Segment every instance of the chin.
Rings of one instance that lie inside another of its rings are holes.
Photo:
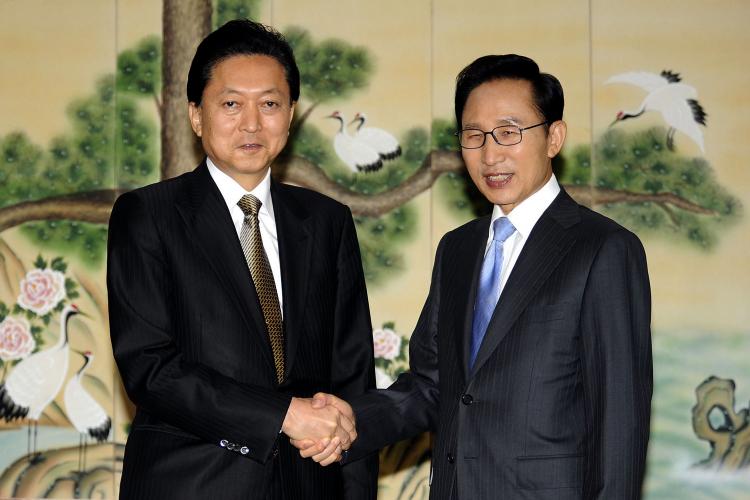
[[[507,193],[500,193],[492,192],[488,193],[483,191],[482,195],[483,194],[488,201],[494,205],[499,205],[500,207],[504,207],[515,203],[516,197],[512,196]]]

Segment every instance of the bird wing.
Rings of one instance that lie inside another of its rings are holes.
[[[606,80],[604,84],[620,83],[624,83],[637,86],[648,92],[652,92],[669,84],[669,82],[662,76],[658,74],[642,71],[637,71],[635,72],[628,72],[615,75]]]
[[[343,134],[337,134],[334,140],[334,149],[341,160],[349,166],[354,171],[359,171],[367,169],[376,168],[383,165],[378,153],[369,146],[364,143]]]
[[[52,350],[40,352],[30,356],[14,367],[6,382],[6,387],[8,394],[17,405],[30,407],[30,416],[41,412],[57,394],[62,386],[67,370],[67,350]]]
[[[104,410],[94,398],[83,388],[78,377],[75,377],[68,382],[65,389],[64,401],[66,412],[68,418],[79,433],[88,433],[88,429],[93,429],[104,425],[109,418]]]
[[[697,92],[694,87],[680,83],[669,85],[662,89],[649,95],[646,100],[647,108],[660,112],[668,125],[686,135],[698,145],[702,152],[704,152],[703,134],[696,120],[690,101],[697,97]]]
[[[393,135],[382,129],[370,127],[361,128],[355,137],[369,146],[382,156],[391,157],[400,151],[400,146],[397,140]]]

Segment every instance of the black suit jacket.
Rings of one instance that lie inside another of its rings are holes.
[[[365,285],[354,225],[348,207],[312,191],[272,182],[271,189],[277,228],[282,279],[286,365],[283,384],[277,385],[272,353],[257,295],[228,209],[204,163],[191,173],[121,195],[115,204],[110,221],[107,277],[113,350],[125,388],[137,409],[127,442],[121,487],[122,498],[271,498],[300,499],[375,498],[377,485],[377,455],[351,465],[322,468],[311,460],[303,460],[279,431],[293,395],[310,397],[317,391],[330,391],[348,399],[374,386],[371,327]]]
[[[652,370],[650,335],[650,292],[644,251],[637,237],[610,220],[578,205],[563,190],[535,225],[511,273],[500,298],[472,371],[467,370],[472,317],[479,273],[488,235],[489,217],[479,218],[445,235],[438,247],[429,295],[410,342],[411,372],[401,376],[390,388],[354,400],[359,436],[351,456],[429,428],[435,430],[430,497],[434,499],[633,499],[639,497],[645,464],[649,429]]]

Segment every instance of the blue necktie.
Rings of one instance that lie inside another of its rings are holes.
[[[503,242],[515,232],[515,228],[507,217],[499,217],[493,224],[493,239],[483,261],[475,303],[472,329],[471,348],[469,362],[469,371],[473,368],[478,352],[500,295],[500,289],[503,260]]]

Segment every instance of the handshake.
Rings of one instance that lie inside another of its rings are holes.
[[[289,437],[292,444],[300,450],[300,455],[304,458],[311,458],[322,466],[326,466],[341,460],[344,453],[357,437],[355,419],[351,406],[346,402],[332,395],[318,392],[312,399],[304,398],[293,398],[282,424],[282,431]]]

